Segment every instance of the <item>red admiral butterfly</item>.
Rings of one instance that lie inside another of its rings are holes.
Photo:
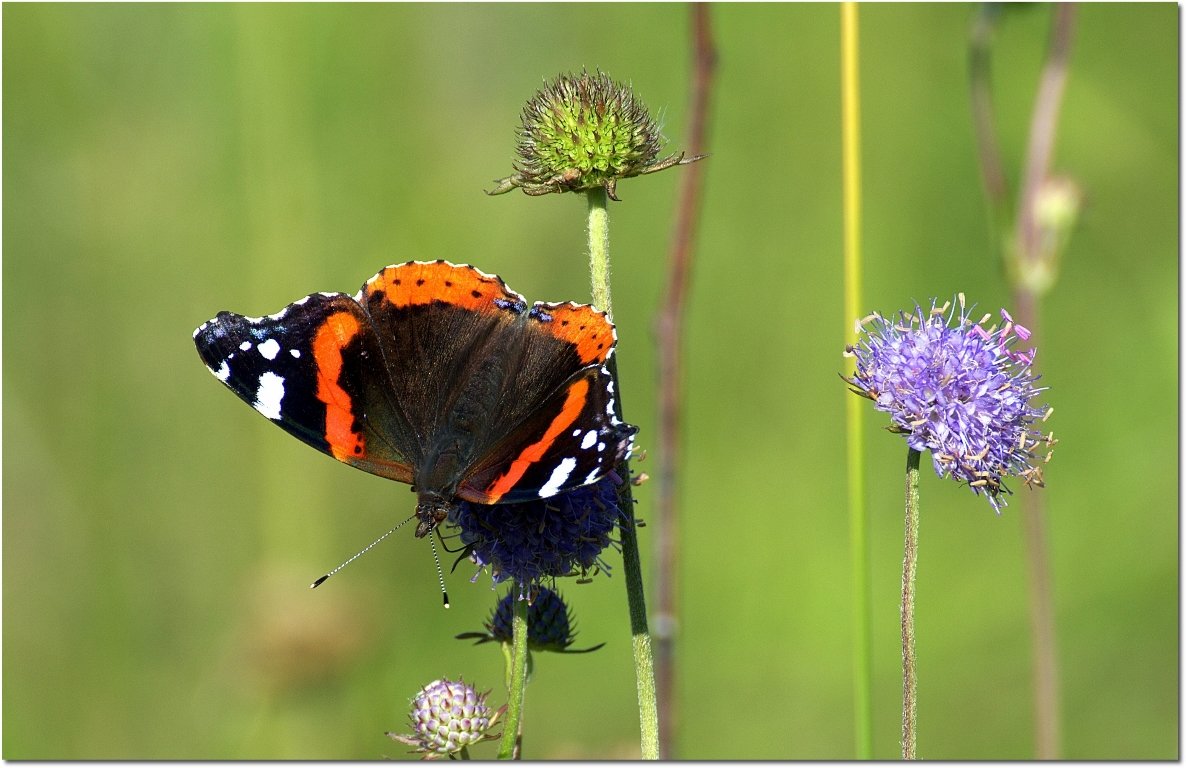
[[[389,265],[365,283],[354,297],[339,293],[314,293],[267,317],[253,318],[223,311],[193,332],[197,350],[210,372],[256,410],[314,448],[370,473],[413,485],[416,496],[417,537],[424,537],[447,517],[456,499],[482,504],[513,503],[549,497],[597,482],[630,454],[636,429],[614,416],[614,383],[606,364],[617,342],[614,326],[603,313],[586,304],[538,302],[531,307],[499,278],[467,266],[440,261]]]

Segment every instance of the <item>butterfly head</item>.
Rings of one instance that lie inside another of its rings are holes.
[[[436,493],[420,493],[415,513],[418,523],[415,533],[416,538],[422,538],[427,535],[446,519],[453,506],[449,500]]]

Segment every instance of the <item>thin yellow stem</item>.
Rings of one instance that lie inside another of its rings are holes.
[[[872,758],[872,728],[871,680],[872,676],[871,611],[867,514],[864,501],[863,432],[863,407],[859,398],[846,397],[846,464],[853,578],[854,633],[853,640],[854,675],[854,710],[857,759],[867,760]],[[861,196],[858,8],[856,3],[846,2],[841,5],[842,141],[843,170],[844,308],[846,345],[856,344],[857,336],[854,320],[863,315],[861,292]]]

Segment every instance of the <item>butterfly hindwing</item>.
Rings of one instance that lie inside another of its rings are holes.
[[[634,429],[619,421],[614,412],[613,380],[605,364],[612,352],[615,341],[614,327],[604,315],[589,305],[537,303],[522,319],[524,344],[515,366],[508,396],[491,416],[497,426],[497,436],[469,470],[456,495],[478,503],[511,502],[543,498],[596,482],[629,453]]]
[[[479,466],[474,466],[456,493],[460,498],[483,504],[517,502],[546,498],[596,482],[609,473],[631,451],[634,428],[619,421],[613,414],[612,379],[604,365],[591,365],[579,371],[533,411],[527,419],[488,452]]]

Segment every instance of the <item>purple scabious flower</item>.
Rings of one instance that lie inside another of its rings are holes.
[[[890,430],[904,435],[911,449],[931,452],[935,473],[966,483],[976,495],[984,494],[997,514],[1007,503],[1002,494],[1012,493],[1004,484],[1005,476],[1018,476],[1028,485],[1044,486],[1039,465],[1050,459],[1049,451],[1040,459],[1036,450],[1043,443],[1048,449],[1054,445],[1053,433],[1043,436],[1036,426],[1053,412],[1049,407],[1031,405],[1031,401],[1047,388],[1035,386],[1038,379],[1031,368],[1036,350],[1020,352],[1011,349],[1016,340],[1027,341],[1031,333],[1001,309],[1001,325],[984,326],[991,318],[990,313],[973,322],[961,293],[958,299],[959,314],[949,301],[940,308],[933,299],[929,312],[916,305],[912,316],[900,311],[894,320],[875,313],[858,323],[859,344],[846,350],[856,359],[856,372],[848,381],[854,393],[873,400],[877,409],[890,414]]]
[[[479,694],[476,689],[460,680],[455,682],[439,678],[425,686],[414,698],[411,704],[410,719],[412,735],[386,734],[392,739],[416,748],[428,759],[446,755],[451,756],[472,744],[492,737],[486,733],[498,718],[498,714],[485,702],[489,692]]]
[[[566,653],[585,653],[599,649],[604,643],[585,649],[573,650],[569,647],[574,643],[576,634],[572,614],[560,595],[547,587],[539,587],[528,606],[528,642],[530,650]],[[516,596],[513,590],[500,599],[486,626],[486,632],[469,632],[458,635],[457,639],[475,639],[478,644],[494,641],[511,644],[513,637],[512,623]]]
[[[613,472],[596,483],[548,498],[518,503],[484,505],[461,501],[450,516],[450,522],[459,528],[461,541],[469,548],[471,560],[481,568],[488,567],[495,584],[512,579],[520,591],[519,597],[527,597],[543,579],[588,573],[597,568],[609,570],[600,557],[601,552],[614,541],[610,535],[623,519],[617,490],[623,481]]]

